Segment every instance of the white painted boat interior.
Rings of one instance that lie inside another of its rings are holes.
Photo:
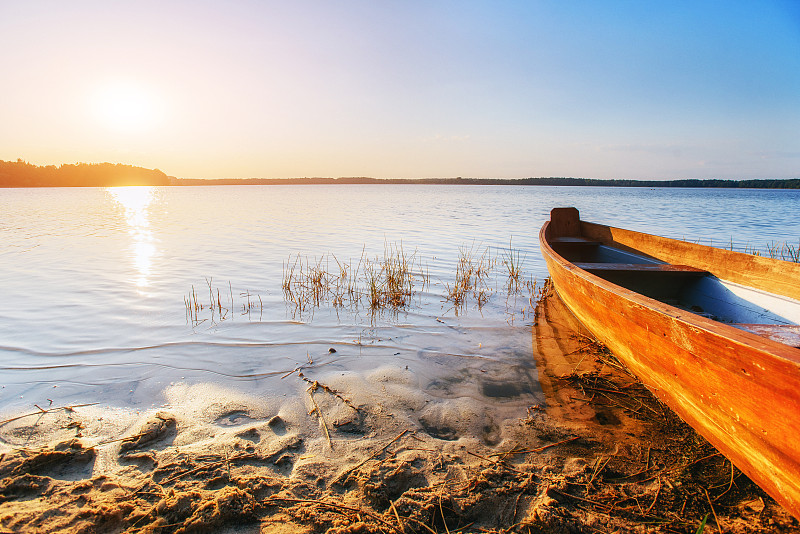
[[[587,240],[566,238],[552,243],[553,248],[567,260],[606,280],[636,292],[693,313],[749,331],[792,346],[800,346],[800,301],[720,279],[704,271],[661,269],[657,266],[667,264],[660,260]]]
[[[680,294],[679,303],[694,311],[693,307],[702,308],[702,315],[708,314],[716,320],[733,323],[799,325],[800,321],[800,301],[719,279],[710,275],[706,275],[687,285]]]

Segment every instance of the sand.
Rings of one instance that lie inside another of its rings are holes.
[[[301,533],[388,532],[697,532],[705,520],[703,532],[800,532],[800,524],[660,403],[606,351],[583,332],[552,293],[540,302],[532,331],[538,388],[526,383],[530,377],[492,376],[479,381],[486,369],[452,370],[461,379],[461,395],[436,395],[436,390],[421,390],[411,371],[401,366],[386,366],[361,375],[300,370],[284,378],[302,386],[304,394],[269,401],[211,385],[175,385],[166,392],[168,401],[162,408],[139,412],[87,406],[44,406],[0,425],[0,532],[297,532]],[[531,403],[520,414],[520,401]],[[468,392],[478,387],[483,397]]]

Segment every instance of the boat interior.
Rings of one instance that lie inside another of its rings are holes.
[[[800,301],[723,280],[706,271],[689,266],[669,264],[651,257],[580,237],[551,237],[549,242],[554,251],[576,266],[617,285],[681,309],[758,334],[791,346],[800,347]]]

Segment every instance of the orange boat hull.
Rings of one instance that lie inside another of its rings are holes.
[[[649,389],[793,515],[800,519],[800,350],[669,305],[612,283],[577,266],[556,252],[550,242],[555,235],[571,234],[634,250],[642,242],[648,255],[674,264],[678,258],[691,265],[692,256],[707,257],[706,247],[582,222],[565,229],[561,221],[554,224],[546,223],[540,233],[540,244],[553,284],[561,299],[582,323],[642,380]],[[777,261],[775,268],[783,274],[780,284],[786,297],[797,298],[792,293],[800,281],[800,266]],[[757,276],[769,280],[769,259],[760,258],[761,270]],[[613,233],[624,232],[626,244],[613,240]],[[728,258],[747,255],[723,251]],[[725,270],[735,270],[736,266],[727,260]],[[698,265],[713,274],[712,265]],[[739,259],[746,264],[753,262],[749,256]],[[681,248],[691,249],[692,253],[679,254]]]

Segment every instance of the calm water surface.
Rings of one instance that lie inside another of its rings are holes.
[[[46,403],[101,402],[116,406],[149,407],[164,402],[163,389],[173,383],[214,383],[260,395],[297,395],[298,384],[280,377],[312,359],[317,373],[362,373],[380,366],[408,367],[423,390],[449,395],[473,394],[443,386],[456,373],[465,381],[487,376],[498,383],[521,376],[533,383],[517,398],[497,398],[497,402],[532,403],[536,397],[531,345],[529,291],[508,295],[503,262],[512,251],[522,262],[524,279],[543,281],[546,276],[536,237],[552,206],[577,206],[585,219],[666,236],[722,245],[765,247],[770,241],[797,244],[800,237],[800,191],[471,186],[251,186],[142,188],[0,189],[0,411],[8,412]],[[285,301],[281,286],[288,259],[357,265],[360,258],[382,257],[388,246],[414,256],[417,278],[415,303],[403,310],[372,315],[367,309],[325,305],[300,312]],[[444,297],[454,281],[458,259],[465,251],[494,260],[494,268],[486,283],[488,302],[479,309],[473,299],[458,313]],[[202,309],[199,325],[188,319],[185,300],[194,290],[201,302],[208,302],[209,283],[227,309],[224,321]]]

